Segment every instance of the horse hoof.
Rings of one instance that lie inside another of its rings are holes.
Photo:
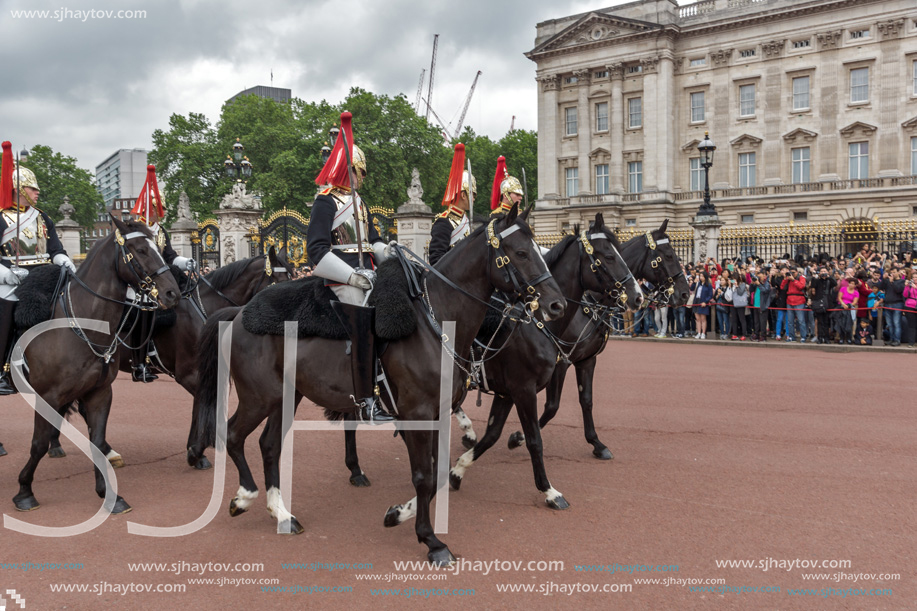
[[[0,456],[4,456],[7,455],[7,451],[4,448],[2,444],[0,444]]]
[[[509,449],[515,449],[521,447],[524,443],[524,434],[517,431],[510,435],[507,444]]]
[[[452,565],[456,562],[456,558],[452,554],[448,548],[444,546],[443,548],[436,550],[431,550],[428,554],[428,559],[431,564],[437,567],[447,567]]]
[[[567,509],[571,506],[561,494],[552,499],[545,499],[546,504],[551,508],[557,510],[563,510]]]
[[[472,449],[476,444],[476,440],[471,438],[467,435],[463,435],[461,440],[463,447],[467,450]]]
[[[458,476],[451,472],[450,471],[449,479],[451,488],[457,491],[461,488],[462,478]]]
[[[229,510],[230,516],[234,517],[238,516],[246,512],[248,510],[238,506],[235,499],[233,499],[230,504]]]
[[[295,517],[293,517],[278,524],[278,533],[282,534],[301,535],[305,530]]]
[[[132,511],[132,507],[124,501],[124,499],[118,496],[113,508],[110,513],[113,515],[118,515],[126,513]]]
[[[33,495],[21,498],[19,497],[14,497],[14,503],[17,510],[23,512],[32,511],[37,509],[41,506]]]
[[[358,487],[370,487],[371,483],[366,476],[362,473],[350,477],[350,482],[353,486]]]
[[[109,459],[109,463],[111,464],[112,468],[117,469],[125,467],[125,462],[121,456],[117,456]]]
[[[395,505],[390,507],[386,512],[384,519],[384,527],[389,528],[397,526],[401,524],[401,521],[399,520],[399,516],[403,506],[399,505]]]
[[[194,469],[199,470],[208,470],[214,467],[213,466],[206,456],[202,456],[192,465]]]
[[[600,460],[613,460],[613,455],[608,448],[604,448],[600,450],[596,449],[593,450],[593,456]]]
[[[48,456],[50,458],[61,458],[66,457],[66,453],[61,446],[57,446],[49,449]]]

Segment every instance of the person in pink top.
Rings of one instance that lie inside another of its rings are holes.
[[[842,332],[841,342],[852,343],[852,334],[853,326],[856,320],[856,309],[859,298],[859,292],[856,278],[847,278],[846,282],[842,281],[841,286],[838,292],[838,304],[845,310],[849,310],[849,319],[845,324],[844,329],[848,331]]]
[[[905,271],[906,280],[905,287],[903,292],[904,302],[905,317],[907,325],[905,336],[909,347],[915,347],[915,339],[917,339],[917,274],[913,268]]]

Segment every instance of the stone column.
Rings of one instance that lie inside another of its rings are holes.
[[[544,75],[535,79],[540,83],[541,90],[538,100],[538,183],[539,199],[555,199],[560,197],[558,186],[558,165],[556,161],[558,145],[561,135],[558,130],[558,99],[559,77],[555,75]]]
[[[665,120],[650,120],[644,121],[643,128],[644,137],[643,192],[654,192],[658,190],[658,180],[660,169],[657,159],[659,153],[658,138]],[[655,56],[641,60],[643,72],[643,101],[645,105],[644,116],[654,118],[658,117],[663,118],[665,114],[659,110],[666,101],[662,99],[662,93],[659,89],[659,80],[657,71],[659,58]]]
[[[192,220],[190,210],[190,202],[187,194],[183,191],[180,195],[177,216],[177,220],[173,222],[169,230],[171,242],[173,248],[180,257],[192,258],[193,254],[191,239],[192,232],[198,229],[197,223]]]
[[[248,237],[250,227],[255,224],[262,214],[260,199],[246,192],[245,183],[239,182],[233,188],[233,193],[225,195],[219,209],[212,211],[218,220],[220,229],[222,265],[226,265],[240,259],[247,258],[250,249]]]
[[[591,79],[591,71],[585,70],[574,71],[574,75],[577,79],[578,96],[577,111],[577,120],[578,168],[579,183],[578,194],[583,195],[592,194],[592,174],[591,163],[589,155],[591,151],[591,137],[593,130],[592,115],[588,96]]]
[[[659,117],[657,128],[656,152],[653,161],[656,166],[656,191],[667,192],[672,190],[674,182],[675,157],[674,153],[676,146],[675,137],[674,84],[674,58],[670,52],[665,52],[658,57],[657,96],[657,114],[653,117]],[[649,154],[645,154],[645,158],[649,158]]]
[[[842,31],[839,29],[818,33],[816,37],[819,45],[820,66],[812,80],[810,91],[819,97],[814,98],[824,109],[838,109],[821,113],[819,135],[811,153],[818,158],[813,160],[810,170],[814,181],[817,167],[817,181],[839,180],[842,174],[846,177],[846,167],[838,163],[840,159],[846,158],[845,144],[838,134],[838,118],[841,114],[841,109],[847,107],[844,99],[845,85],[849,82],[843,66],[839,60],[839,49],[842,39]]]
[[[610,135],[611,143],[609,173],[610,189],[611,193],[620,195],[625,192],[624,172],[623,168],[624,128],[623,88],[623,64],[619,62],[605,66],[609,73],[611,81]]]
[[[398,242],[415,253],[427,259],[427,250],[430,239],[434,213],[431,209],[422,199],[423,192],[418,171],[415,167],[412,171],[412,182],[407,192],[409,200],[397,208],[395,216],[398,230]]]
[[[81,253],[81,229],[78,223],[69,217],[75,212],[75,208],[69,203],[69,197],[64,196],[63,203],[59,208],[59,212],[65,217],[54,225],[63,247],[72,259]]]
[[[876,70],[871,70],[870,78],[873,79],[871,98],[878,101],[879,116],[878,143],[878,177],[895,177],[904,175],[900,168],[900,144],[898,107],[900,86],[900,72],[898,67],[901,57],[899,34],[904,31],[904,19],[896,19],[879,23],[878,27],[883,43],[880,47],[880,62],[875,63]],[[906,173],[910,173],[908,167]]]

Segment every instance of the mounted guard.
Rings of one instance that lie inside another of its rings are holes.
[[[393,421],[393,417],[380,406],[376,381],[377,359],[373,329],[375,308],[364,306],[375,281],[375,267],[387,257],[386,246],[373,224],[368,221],[367,208],[357,193],[367,174],[366,158],[362,150],[353,142],[352,115],[346,111],[341,114],[341,129],[328,159],[315,181],[322,188],[314,199],[307,235],[307,252],[313,275],[323,278],[338,298],[332,305],[350,337],[354,393],[352,397],[364,421],[371,422]]]
[[[518,204],[523,200],[524,192],[523,187],[519,179],[508,174],[505,157],[500,155],[498,162],[494,178],[491,197],[491,206],[492,214],[505,213],[509,211],[514,204]]]
[[[147,177],[131,213],[138,221],[148,225],[154,237],[155,243],[167,265],[177,267],[182,271],[192,272],[198,269],[197,263],[194,259],[178,256],[172,247],[169,234],[160,224],[160,220],[166,215],[158,187],[154,164],[147,167]],[[130,336],[132,379],[135,382],[149,383],[159,378],[152,371],[152,364],[158,356],[151,338],[155,319],[155,311],[137,310],[139,319]]]
[[[40,190],[35,174],[30,170],[14,163],[11,142],[2,142],[2,160],[0,167],[0,248],[2,255],[0,262],[0,347],[4,361],[0,384],[0,395],[9,395],[17,392],[10,380],[10,356],[14,340],[14,312],[17,300],[15,289],[35,266],[53,263],[75,273],[76,268],[64,249],[50,217],[36,207]]]
[[[456,243],[471,234],[471,223],[467,214],[471,208],[476,193],[476,181],[465,168],[465,146],[459,142],[455,146],[452,164],[442,204],[447,210],[438,215],[432,226],[428,257],[431,265],[435,265]]]

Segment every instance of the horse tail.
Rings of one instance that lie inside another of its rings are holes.
[[[208,318],[202,331],[198,352],[199,384],[197,396],[198,410],[197,444],[201,450],[215,445],[216,431],[216,411],[218,388],[219,354],[219,323],[223,321],[229,321],[235,318],[242,307],[227,307],[216,312]]]

